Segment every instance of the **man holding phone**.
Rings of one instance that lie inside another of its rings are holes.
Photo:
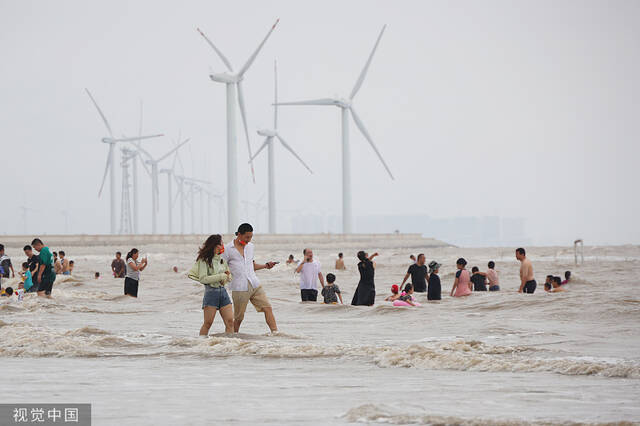
[[[321,263],[313,258],[313,251],[310,249],[304,249],[303,251],[304,259],[296,269],[296,273],[300,273],[300,289],[302,302],[311,301],[316,302],[318,293],[317,280],[319,279],[323,288],[324,286],[324,278],[321,272]]]
[[[264,264],[257,264],[254,259],[254,246],[252,242],[253,228],[250,224],[244,223],[239,226],[235,240],[225,245],[222,257],[227,261],[232,277],[229,287],[232,292],[234,315],[234,332],[238,332],[248,304],[250,301],[258,312],[264,312],[266,322],[272,332],[278,331],[276,322],[270,302],[255,272],[261,269],[272,269],[278,262],[268,262]]]

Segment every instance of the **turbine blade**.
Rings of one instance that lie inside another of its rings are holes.
[[[249,58],[245,64],[238,73],[241,78],[251,65],[255,59],[265,43],[275,28],[279,21],[278,18],[265,37],[259,45],[255,51]]]
[[[232,67],[229,61],[228,60],[222,53],[209,39],[198,27],[197,30],[209,45],[218,55],[224,63],[225,64],[229,71],[233,71]]]
[[[365,78],[372,60],[381,38],[386,28],[386,25],[384,25],[381,30],[375,44],[361,73],[350,95],[351,100],[356,95],[360,88]]]
[[[269,141],[269,137],[266,137],[265,141],[264,142],[249,161],[251,161],[256,158],[263,149],[268,145]]]
[[[110,136],[113,138],[113,133],[111,128],[105,116],[95,100],[89,90],[85,88],[86,93],[87,93],[102,119],[108,131]]]
[[[241,114],[248,148],[249,160],[251,171],[253,183],[255,183],[255,173],[253,164],[251,147],[249,135],[246,118],[245,104],[244,99],[242,87],[242,82],[237,82],[238,100]]]
[[[98,197],[100,197],[104,187],[111,163],[113,147],[115,145],[111,144],[110,144],[109,148],[109,152],[102,181],[101,184],[98,195]]]
[[[277,126],[278,100],[278,89],[277,68],[277,62],[278,61],[274,60],[274,112],[274,130],[278,131],[277,130]]]
[[[140,158],[140,162],[142,165],[144,169],[148,176],[151,176],[151,172],[150,170],[143,159],[141,158]],[[136,157],[135,159],[134,157],[134,161],[137,161]],[[138,157],[140,157],[140,156],[138,152]]]
[[[296,158],[300,161],[305,168],[312,174],[314,173],[312,171],[307,165],[291,147],[285,141],[280,135],[276,135],[276,136],[280,141],[285,148]]]
[[[119,138],[114,140],[114,142],[130,142],[143,140],[147,139],[156,138],[164,136],[164,134],[153,134],[155,135],[150,135],[131,137],[125,137]]]
[[[187,138],[186,140],[174,147],[174,148],[164,155],[157,160],[155,161],[158,162],[159,162],[165,159],[175,152],[181,147],[190,141],[190,138]]]
[[[361,132],[368,141],[382,163],[389,175],[390,175],[391,179],[395,180],[395,179],[390,170],[379,151],[373,141],[371,137],[353,107],[351,107],[350,110],[355,123]]]
[[[274,105],[336,105],[339,101],[335,99],[329,98],[320,98],[322,99],[317,99],[301,101],[287,102],[278,102]]]

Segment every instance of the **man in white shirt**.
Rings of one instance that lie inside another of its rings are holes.
[[[313,259],[313,251],[310,249],[303,249],[304,260],[300,264],[296,270],[296,273],[300,273],[300,282],[301,298],[302,302],[309,301],[316,302],[318,293],[317,288],[317,280],[319,279],[323,288],[324,286],[324,278],[321,272],[321,265],[319,261]]]
[[[227,262],[232,276],[232,280],[228,287],[231,288],[234,313],[234,331],[237,333],[243,320],[248,302],[253,304],[257,312],[264,312],[266,322],[272,332],[278,331],[276,322],[271,305],[264,290],[261,285],[255,271],[262,269],[271,269],[278,262],[268,262],[264,264],[257,264],[254,260],[254,246],[251,242],[253,234],[253,227],[247,223],[243,223],[239,227],[234,240],[226,245],[222,256]]]

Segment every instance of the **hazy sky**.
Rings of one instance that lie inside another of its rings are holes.
[[[272,126],[273,60],[278,58],[280,100],[296,100],[349,94],[383,24],[388,25],[365,82],[353,103],[397,179],[392,182],[353,122],[351,128],[355,217],[370,214],[427,214],[434,217],[496,215],[525,217],[528,234],[536,244],[569,244],[578,236],[590,244],[640,243],[640,201],[638,197],[640,140],[640,1],[270,1],[202,2],[116,1],[0,1],[0,116],[3,195],[0,210],[0,233],[22,233],[21,204],[38,210],[29,214],[29,233],[63,233],[65,224],[61,210],[70,210],[70,230],[75,233],[105,233],[109,227],[107,193],[97,197],[108,147],[99,141],[107,132],[83,89],[90,88],[117,133],[137,133],[139,100],[145,104],[144,132],[164,132],[168,137],[144,145],[158,156],[169,149],[180,131],[193,141],[181,154],[188,171],[224,190],[226,177],[225,86],[209,81],[208,71],[224,71],[223,65],[195,30],[200,26],[238,69],[278,17],[281,22],[246,76],[245,89],[253,151],[263,142],[255,130]],[[334,107],[281,107],[279,125],[281,133],[316,173],[311,175],[278,145],[276,151],[279,210],[340,214],[340,111]],[[257,185],[250,184],[246,144],[238,121],[241,199],[259,199],[266,191],[266,156],[256,159]],[[149,179],[143,176],[142,231],[150,232]],[[160,231],[166,230],[166,177],[161,176]]]

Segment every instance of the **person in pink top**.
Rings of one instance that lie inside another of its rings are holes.
[[[467,263],[464,258],[459,258],[456,263],[458,270],[456,273],[454,283],[450,295],[453,297],[458,297],[467,296],[471,294],[471,284],[469,271],[465,269]]]

